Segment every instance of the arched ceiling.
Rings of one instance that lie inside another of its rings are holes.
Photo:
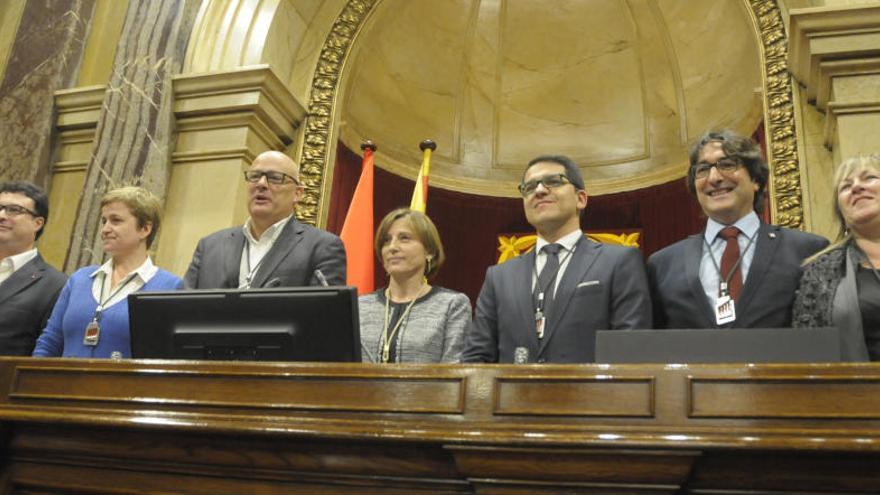
[[[441,0],[382,0],[357,40],[346,70],[341,116],[340,139],[354,151],[366,137],[378,143],[377,164],[400,175],[415,178],[422,157],[417,143],[429,137],[439,144],[432,158],[431,185],[471,193],[514,197],[525,163],[538,154],[566,154],[580,163],[591,195],[645,187],[685,176],[687,143],[708,128],[723,126],[750,133],[761,119],[761,65],[757,37],[744,0]]]

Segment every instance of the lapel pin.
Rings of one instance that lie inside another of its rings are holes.
[[[767,234],[770,239],[775,239],[776,237],[776,233],[772,232],[771,232]]]

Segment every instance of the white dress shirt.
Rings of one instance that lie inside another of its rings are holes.
[[[254,238],[251,229],[252,220],[249,218],[242,227],[246,240],[246,244],[243,250],[241,258],[239,278],[239,289],[243,289],[250,288],[250,281],[257,272],[263,259],[274,245],[283,229],[293,216],[291,215],[272,225],[263,232],[259,239]]]
[[[555,293],[571,258],[571,254],[575,249],[578,242],[584,235],[581,229],[577,229],[557,240],[556,243],[562,246],[557,256],[560,262],[559,269],[556,276],[554,288]],[[539,236],[535,245],[536,259],[536,266],[532,278],[532,291],[537,281],[537,276],[534,274],[539,274],[546,263],[548,254],[542,252],[542,248],[550,243]]]
[[[92,289],[92,295],[102,308],[106,308],[123,300],[130,294],[139,290],[157,273],[158,269],[148,256],[141,266],[119,281],[116,287],[112,287],[113,262],[112,257],[89,276],[93,278]]]
[[[13,273],[32,260],[38,255],[37,248],[32,249],[12,256],[9,256],[0,261],[0,285],[13,274]]]
[[[711,305],[714,305],[719,293],[720,281],[719,272],[721,261],[726,245],[726,241],[718,235],[721,230],[727,226],[709,218],[704,235],[705,241],[703,245],[699,274],[704,291]],[[757,235],[761,223],[756,213],[752,211],[733,224],[740,232],[737,239],[742,259],[740,266],[742,277],[743,286],[745,285],[750,266],[753,260],[757,239],[750,244],[750,240]],[[711,250],[706,249],[706,243],[710,246]],[[714,256],[715,263],[711,261]]]

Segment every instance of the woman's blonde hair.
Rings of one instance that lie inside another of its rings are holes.
[[[834,172],[832,181],[834,198],[832,202],[832,206],[835,218],[838,224],[838,232],[835,242],[819,252],[804,261],[804,265],[808,264],[814,260],[827,252],[838,248],[843,245],[848,243],[852,238],[852,234],[847,225],[840,206],[838,198],[838,192],[842,183],[853,174],[868,169],[874,170],[880,172],[880,154],[873,154],[856,156],[845,160],[837,166]]]

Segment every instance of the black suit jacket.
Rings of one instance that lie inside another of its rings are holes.
[[[17,270],[0,285],[0,354],[30,356],[33,350],[36,340],[45,326],[57,298],[68,277],[46,263],[38,253],[36,257]]]
[[[778,328],[791,326],[791,308],[802,273],[801,262],[828,245],[828,240],[815,235],[773,225],[761,224],[755,241],[754,256],[736,307],[736,320],[723,327],[738,328]],[[706,296],[699,278],[699,267],[702,254],[704,233],[689,237],[653,254],[649,259],[647,268],[653,303],[654,324],[656,328],[684,329],[717,328],[714,310]]]
[[[315,273],[319,268],[330,285],[346,285],[346,259],[344,247],[338,236],[299,222],[292,218],[282,230],[273,246],[266,255],[252,281],[252,287],[279,287],[314,286],[323,285]],[[220,230],[200,240],[184,279],[185,288],[191,289],[238,288],[241,258],[246,239],[241,226]]]
[[[534,251],[489,268],[477,302],[476,315],[467,333],[462,362],[513,362],[517,346],[529,349],[529,362],[572,363],[594,362],[595,352],[595,331],[605,329],[640,329],[651,328],[650,298],[641,254],[637,249],[597,243],[583,239],[575,250],[560,281],[543,339],[537,339],[532,296],[532,286],[535,258]]]

